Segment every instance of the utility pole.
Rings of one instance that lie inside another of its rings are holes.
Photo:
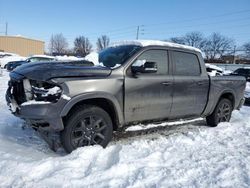
[[[137,26],[137,29],[136,38],[138,41],[139,38],[140,26]]]
[[[236,49],[236,45],[234,45],[234,49],[233,54],[234,52],[233,59],[233,64],[235,64],[236,58],[235,59]]]
[[[8,22],[6,22],[5,33],[6,37],[8,34]]]

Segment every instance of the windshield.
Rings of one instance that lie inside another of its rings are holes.
[[[125,46],[111,47],[104,50],[99,53],[99,63],[104,66],[107,67],[112,68],[116,68],[124,64],[127,59],[129,58],[141,49],[141,47],[140,46],[132,45],[127,45]]]

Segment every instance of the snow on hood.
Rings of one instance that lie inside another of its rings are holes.
[[[135,45],[144,47],[149,46],[164,46],[178,48],[186,49],[196,51],[201,53],[201,50],[197,48],[185,45],[183,45],[175,43],[168,42],[156,40],[131,40],[129,41],[124,41],[116,42],[111,45],[113,47],[125,45]]]
[[[95,64],[93,65],[100,65],[99,60],[99,54],[96,52],[91,52],[91,53],[86,56],[85,56],[84,60],[90,61],[91,62]]]

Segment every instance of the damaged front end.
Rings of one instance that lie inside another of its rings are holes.
[[[37,81],[26,79],[18,79],[20,80],[11,79],[9,82],[9,88],[7,89],[6,98],[7,102],[10,107],[12,112],[15,113],[20,109],[20,105],[21,106],[36,104],[41,104],[56,103],[60,98],[62,94],[62,90],[60,86],[56,85],[53,83],[49,82]]]
[[[9,86],[6,92],[6,100],[9,107],[11,111],[14,115],[19,117],[25,120],[35,128],[41,128],[45,130],[59,131],[63,130],[63,126],[62,117],[60,116],[60,112],[68,101],[65,94],[63,94],[63,90],[61,86],[51,81],[38,81],[26,78],[26,77],[14,72],[10,72],[10,80],[8,84]]]

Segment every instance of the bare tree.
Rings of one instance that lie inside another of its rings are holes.
[[[170,38],[170,41],[175,43],[187,45],[202,49],[204,47],[206,39],[205,41],[205,39],[202,33],[200,32],[191,32],[184,35],[185,36],[178,37],[174,37]]]
[[[168,40],[171,42],[172,42],[180,44],[185,44],[185,38],[183,37],[173,37]]]
[[[89,39],[83,36],[80,36],[76,38],[74,42],[74,50],[77,55],[84,57],[91,52],[92,48],[92,44],[90,43]]]
[[[206,42],[206,41],[202,33],[200,32],[189,32],[191,33],[187,33],[184,37],[185,44],[191,46],[202,49],[204,46]]]
[[[109,45],[110,40],[108,36],[104,35],[103,35],[97,39],[97,43],[96,43],[98,50],[99,51],[100,51],[108,47]]]
[[[245,43],[243,46],[244,51],[245,49],[245,55],[248,57],[250,57],[250,42]]]
[[[50,41],[49,46],[50,52],[51,54],[55,53],[62,54],[67,52],[68,44],[67,40],[66,39],[61,32],[60,34],[52,35]]]
[[[218,58],[225,54],[225,52],[233,48],[233,44],[234,44],[232,39],[226,37],[218,33],[213,33],[206,41],[204,47],[204,51],[207,59],[213,59]]]

